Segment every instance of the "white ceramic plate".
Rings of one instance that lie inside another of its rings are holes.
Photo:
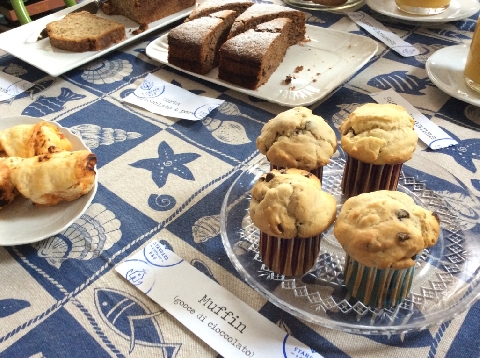
[[[437,51],[428,58],[426,65],[426,71],[431,81],[441,90],[455,98],[480,107],[480,94],[471,89],[465,82],[463,74],[470,44],[463,44],[461,45],[449,46]]]
[[[96,178],[93,190],[76,200],[69,202],[63,202],[55,206],[49,207],[37,207],[33,205],[31,201],[19,196],[11,203],[0,211],[0,246],[8,246],[33,243],[54,235],[64,230],[68,227],[85,212],[92,201],[96,192],[98,183]],[[25,116],[13,116],[15,117],[0,118],[0,130],[12,127],[21,124],[33,124],[38,122],[42,119]],[[67,129],[52,121],[72,143],[72,150],[83,150],[88,148],[80,137],[76,136]]]
[[[60,11],[0,34],[0,48],[30,64],[42,70],[55,77],[101,56],[154,31],[162,28],[170,24],[187,16],[194,7],[189,8],[160,20],[150,23],[147,30],[137,35],[131,33],[138,28],[139,24],[124,17],[119,15],[111,16],[105,15],[100,9],[97,13],[97,16],[110,19],[116,21],[125,25],[126,31],[126,39],[103,50],[99,51],[92,51],[77,53],[57,49],[51,46],[48,38],[35,42],[36,38],[49,22],[61,19],[67,14],[78,8],[88,3],[93,2],[93,0],[87,0],[75,6],[66,8]]]
[[[366,4],[375,11],[388,16],[402,20],[418,22],[447,22],[460,20],[472,16],[480,10],[480,4],[478,0],[451,0],[450,6],[442,13],[434,15],[415,15],[406,13],[398,9],[395,4],[395,0],[366,0]]]
[[[375,55],[378,47],[377,42],[366,37],[349,33],[307,25],[306,30],[306,36],[310,41],[291,46],[288,50],[283,61],[267,82],[256,90],[251,90],[231,84],[218,78],[218,69],[214,69],[204,76],[183,70],[168,63],[167,57],[168,53],[167,35],[162,36],[148,45],[146,49],[147,55],[162,63],[205,80],[227,87],[252,96],[282,105],[291,107],[298,106],[307,106],[321,99],[347,80],[359,70]],[[287,75],[296,76],[288,86],[284,81]],[[303,70],[295,74],[294,70],[299,66],[303,66]]]

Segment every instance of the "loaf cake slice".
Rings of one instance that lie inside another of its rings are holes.
[[[77,52],[93,51],[102,50],[125,39],[126,34],[124,25],[110,20],[101,18],[95,15],[85,11],[68,14],[61,20],[51,22],[46,25],[46,29],[52,46],[66,51]]]
[[[140,24],[147,24],[161,19],[195,5],[195,0],[108,0],[102,4],[102,11],[108,15],[122,15]]]
[[[219,59],[218,51],[220,47],[226,39],[230,29],[236,16],[236,12],[232,10],[224,10],[183,23],[171,30],[167,35],[168,49],[168,62],[185,70],[201,74],[205,74],[218,65]]]
[[[254,4],[251,0],[206,0],[193,9],[189,16],[185,21],[189,21],[201,17],[206,16],[213,13],[224,10],[232,10],[236,12],[237,16],[244,12],[246,9]]]
[[[255,4],[238,16],[233,25],[228,36],[228,39],[232,38],[237,35],[251,29],[255,28],[258,24],[279,18],[288,18],[292,21],[292,25],[289,30],[290,34],[288,37],[289,45],[292,45],[301,41],[305,38],[306,27],[305,22],[305,13],[301,11],[277,5],[267,4]]]
[[[220,49],[220,62],[218,71],[218,77],[223,80],[250,89],[255,89],[267,82],[270,77],[282,61],[288,48],[290,47],[289,37],[292,31],[291,27],[295,26],[291,20],[287,18],[280,18],[257,25],[255,29],[251,29],[228,40],[224,43]]]

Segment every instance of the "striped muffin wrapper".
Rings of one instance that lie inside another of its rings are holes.
[[[314,169],[309,171],[309,172],[313,174],[322,182],[323,171],[323,167],[318,167]],[[285,167],[278,166],[271,164],[270,165],[270,170],[276,169],[277,170],[285,169]]]
[[[390,164],[378,165],[366,163],[360,161],[347,155],[347,158],[343,173],[341,186],[342,192],[346,199],[361,194],[381,190],[396,190],[398,185],[401,170],[403,163],[397,164]]]
[[[302,238],[284,239],[269,235],[260,231],[259,248],[260,258],[265,265],[272,271],[278,274],[289,276],[299,276],[304,274],[310,270],[315,264],[320,250],[320,243],[322,234],[308,238]]]
[[[388,308],[399,304],[405,299],[410,290],[414,273],[414,266],[406,269],[396,270],[388,268],[386,269],[380,269],[373,267],[368,267],[359,263],[347,255],[344,273],[345,279],[345,285],[352,296],[364,304],[368,306],[380,308]]]

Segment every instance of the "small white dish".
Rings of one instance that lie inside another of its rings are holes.
[[[366,4],[373,10],[379,13],[395,18],[408,21],[419,22],[446,22],[455,21],[470,17],[480,10],[480,4],[478,0],[451,0],[450,6],[442,13],[434,15],[415,15],[406,13],[398,9],[395,3],[395,0],[366,0]]]
[[[33,205],[31,201],[26,199],[20,195],[14,199],[15,200],[0,211],[0,246],[9,246],[33,243],[52,236],[66,229],[84,213],[94,198],[98,185],[96,177],[94,188],[89,192],[76,200],[69,202],[63,202],[57,205],[50,207],[38,207]],[[0,130],[12,127],[21,124],[33,124],[38,122],[42,119],[25,116],[12,116],[14,117],[0,118]],[[88,148],[81,138],[75,135],[67,129],[54,122],[50,122],[58,127],[63,134],[69,139],[72,144],[72,150],[84,150]]]
[[[466,60],[469,50],[470,44],[464,44],[460,45],[449,46],[437,51],[429,57],[426,63],[426,70],[430,79],[439,89],[455,98],[474,105],[480,107],[480,93],[476,92],[467,85],[463,76]]]
[[[359,70],[374,56],[377,51],[378,46],[377,42],[364,36],[308,25],[306,25],[306,36],[309,41],[294,45],[288,49],[283,61],[267,82],[256,90],[250,90],[218,79],[218,68],[214,69],[205,75],[201,75],[181,69],[168,63],[168,52],[167,35],[162,36],[148,45],[146,49],[147,55],[159,62],[191,75],[258,98],[289,107],[309,105],[321,99],[347,80]],[[294,77],[289,84],[284,83],[287,76]]]
[[[52,47],[48,38],[43,39],[37,42],[35,40],[48,23],[61,19],[67,14],[95,0],[86,0],[80,4],[62,10],[0,34],[0,48],[47,73],[52,76],[56,77],[83,64],[100,57],[122,46],[138,39],[152,32],[162,28],[176,21],[186,17],[191,11],[193,7],[184,10],[154,22],[148,24],[148,29],[136,35],[132,33],[139,28],[139,24],[121,15],[114,15],[110,16],[105,14],[100,10],[96,14],[97,16],[115,21],[125,25],[126,33],[126,39],[103,50],[99,51],[91,51],[76,53],[62,50]]]

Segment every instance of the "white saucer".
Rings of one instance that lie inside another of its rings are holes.
[[[463,75],[465,64],[469,49],[470,44],[463,44],[461,45],[449,46],[435,52],[426,62],[426,71],[431,81],[440,89],[453,97],[463,101],[480,107],[480,94],[471,89],[465,82]]]
[[[366,0],[366,4],[373,10],[377,12],[391,17],[408,21],[421,22],[446,22],[455,21],[470,17],[480,10],[480,4],[478,0],[451,0],[450,6],[442,13],[434,15],[414,15],[406,13],[398,9],[395,4],[395,0]]]

